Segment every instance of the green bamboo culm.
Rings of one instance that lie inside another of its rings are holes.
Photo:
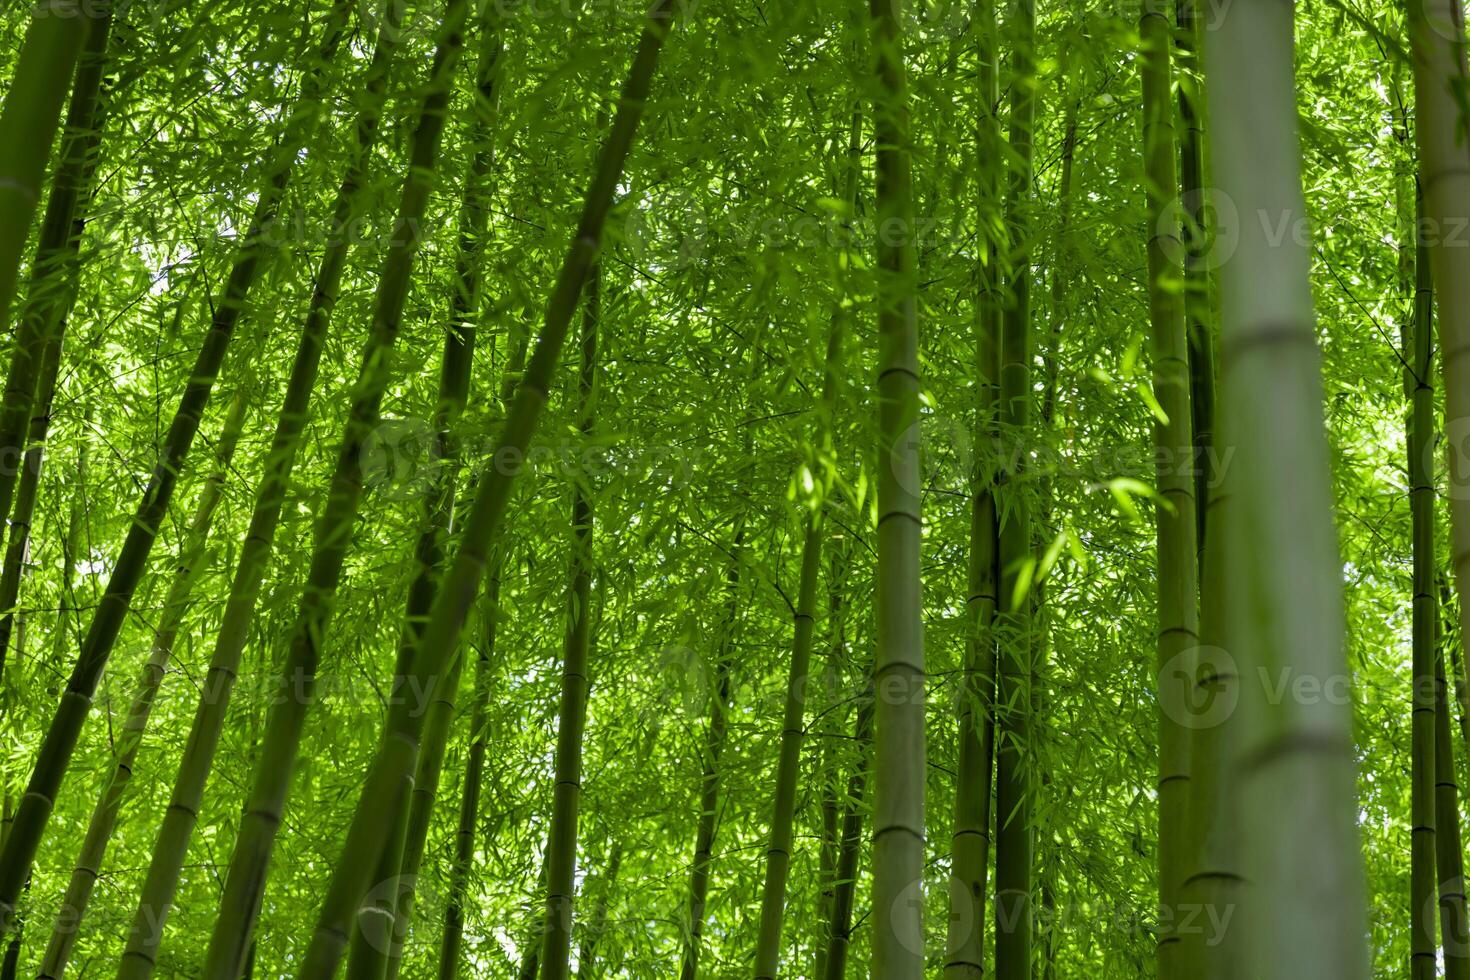
[[[101,676],[111,654],[135,590],[146,569],[152,547],[249,294],[270,245],[269,231],[300,148],[310,140],[322,110],[321,90],[324,75],[343,37],[349,4],[342,0],[330,12],[308,82],[290,112],[283,138],[267,157],[266,176],[250,225],[239,246],[225,284],[163,444],[162,450],[116,559],[105,591],[92,617],[68,684],[38,752],[33,773],[0,857],[0,916],[10,916],[29,872]]]
[[[257,601],[270,559],[295,460],[309,412],[309,407],[350,244],[346,234],[331,238],[318,265],[313,292],[264,465],[210,661],[168,805],[161,824],[140,895],[139,904],[119,968],[119,980],[145,980],[153,973],[157,954],[227,716],[227,712]],[[390,0],[384,13],[375,54],[363,81],[364,96],[357,122],[355,156],[339,188],[333,208],[333,228],[348,228],[359,212],[369,151],[375,141],[387,74],[399,34],[400,2]]]
[[[541,980],[568,980],[573,929],[578,820],[582,787],[583,737],[590,694],[589,655],[593,638],[592,584],[595,571],[594,538],[594,508],[586,473],[573,480],[571,515],[573,542],[568,599],[568,625],[565,639],[553,782],[553,807],[546,852],[547,879],[540,974]],[[598,359],[598,335],[601,328],[601,265],[591,269],[585,289],[576,425],[584,447],[590,446],[595,432]]]
[[[67,95],[71,91],[73,108],[95,103],[98,76],[90,80],[79,72],[75,87],[72,78],[89,35],[105,49],[111,7],[86,5],[79,0],[44,0],[34,6],[0,112],[0,246],[0,333],[7,327],[23,255],[38,202],[48,159]],[[16,460],[33,389],[24,393],[27,404],[15,411],[7,384],[7,396],[0,414],[17,415],[20,420],[6,444]],[[0,513],[8,513],[15,479],[13,466],[10,473],[0,478]],[[61,186],[76,184],[68,178],[65,153],[55,175]],[[16,371],[16,356],[25,346],[18,343],[12,355],[12,374]],[[28,362],[40,353],[33,345],[23,354]],[[69,214],[59,227],[63,236],[70,228]]]
[[[1445,673],[1445,643],[1436,644],[1438,652],[1435,686],[1436,709],[1436,802],[1437,896],[1445,977],[1449,980],[1467,980],[1470,976],[1470,914],[1467,909],[1459,804],[1459,784],[1454,761],[1450,714],[1450,700]]]
[[[852,943],[858,872],[861,858],[867,790],[870,772],[869,758],[872,747],[872,730],[876,698],[871,684],[864,694],[854,726],[854,741],[859,754],[859,762],[849,776],[843,813],[840,845],[835,874],[831,919],[827,932],[828,947],[824,957],[825,973],[817,980],[845,980],[847,962]]]
[[[1251,886],[1231,927],[1242,931],[1246,958],[1234,974],[1271,980],[1362,980],[1369,975],[1368,920],[1362,852],[1359,841],[1350,700],[1346,697],[1268,698],[1256,678],[1288,675],[1339,692],[1350,676],[1344,652],[1342,574],[1331,510],[1332,490],[1310,282],[1310,248],[1301,236],[1276,240],[1264,222],[1242,221],[1234,254],[1221,267],[1220,445],[1231,447],[1231,546],[1220,585],[1232,591],[1221,646],[1232,658],[1243,681],[1234,758],[1227,761],[1241,822],[1241,870]],[[1211,126],[1210,157],[1216,185],[1243,215],[1270,215],[1273,221],[1305,221],[1293,65],[1294,11],[1276,0],[1241,0],[1215,9],[1215,25],[1205,33],[1205,62]]]
[[[834,431],[840,380],[843,374],[845,336],[849,329],[850,312],[841,297],[829,321],[821,396],[816,406],[814,457],[807,464],[819,496],[807,506],[797,605],[793,613],[793,647],[787,680],[772,818],[768,844],[755,958],[755,980],[775,980],[779,970],[782,925],[786,910],[786,891],[792,855],[806,696],[808,690],[819,577],[827,528],[825,514],[835,477]],[[843,196],[844,209],[838,247],[844,256],[851,247],[851,218],[854,213],[861,167],[862,118],[860,111],[853,111],[846,151]]]
[[[1035,10],[1033,0],[1019,0],[1009,8],[1013,19],[1007,25],[1012,48],[1010,61],[1009,178],[1008,218],[1009,288],[1002,319],[998,426],[1006,440],[997,504],[1001,514],[998,548],[999,579],[997,625],[996,761],[995,976],[1000,980],[1027,980],[1031,974],[1032,920],[1032,782],[1030,756],[1033,656],[1028,585],[1033,564],[1030,507],[1025,481],[1032,398],[1031,367],[1033,344],[1029,243],[1033,186],[1033,137],[1036,77],[1034,61]]]
[[[453,431],[464,411],[469,392],[469,378],[481,301],[480,265],[487,236],[488,206],[483,188],[495,171],[496,155],[494,142],[500,70],[504,48],[500,12],[496,4],[485,4],[478,26],[482,44],[468,141],[476,150],[460,203],[459,249],[454,274],[439,403],[435,452],[440,462],[434,538],[422,537],[419,580],[432,573],[432,588],[413,586],[417,599],[408,619],[413,631],[402,638],[417,642],[436,591],[453,514],[454,486],[461,463]],[[436,688],[425,727],[424,743],[415,771],[393,904],[386,977],[395,980],[401,967],[402,947],[409,929],[437,791],[456,706],[464,657],[455,657],[446,683]],[[413,645],[403,645],[399,652],[405,658],[411,654]],[[508,374],[500,383],[503,391],[508,383]]]
[[[49,407],[36,414],[34,404],[45,401],[43,390],[54,390],[66,320],[76,296],[76,264],[100,145],[102,84],[107,67],[112,23],[111,4],[101,3],[86,17],[75,11],[71,19],[87,25],[64,127],[59,156],[40,230],[0,404],[0,514],[12,514],[9,530],[0,529],[7,542],[4,570],[0,575],[0,609],[5,611],[0,627],[0,674],[4,669],[9,647],[11,614],[19,589],[23,557],[39,485],[40,453],[33,454],[33,442],[43,440],[49,421]],[[0,329],[8,313],[8,303],[0,312]],[[45,420],[37,432],[37,418]]]
[[[945,980],[980,980],[985,975],[984,944],[988,894],[995,736],[994,717],[996,666],[994,619],[997,607],[998,523],[995,496],[997,442],[996,419],[1002,306],[998,214],[1001,199],[1002,143],[999,115],[998,33],[994,0],[980,0],[971,23],[976,42],[979,182],[976,219],[984,237],[976,266],[974,311],[976,415],[975,423],[976,457],[970,476],[970,528],[966,596],[966,648],[958,716],[958,754],[951,852],[950,908]]]
[[[1470,638],[1470,473],[1463,434],[1470,425],[1470,251],[1462,247],[1455,230],[1470,226],[1470,152],[1465,141],[1462,103],[1468,70],[1461,0],[1404,0],[1414,73],[1414,131],[1423,196],[1423,214],[1430,228],[1439,230],[1438,240],[1428,248],[1434,286],[1444,383],[1446,443],[1450,454],[1448,498],[1452,531],[1452,562],[1460,609],[1461,654]]]
[[[310,565],[299,610],[287,641],[287,653],[278,679],[293,695],[272,706],[241,824],[232,853],[225,887],[206,956],[204,976],[213,980],[236,980],[245,964],[259,911],[276,835],[282,818],[324,644],[362,496],[364,447],[378,421],[381,402],[391,377],[391,355],[398,334],[427,204],[434,188],[437,159],[454,73],[461,53],[468,4],[465,0],[449,0],[419,111],[391,241],[385,253],[378,282],[369,340],[365,347],[326,500],[317,519]],[[380,812],[395,820],[399,808],[378,806]],[[376,853],[366,859],[369,873],[376,862]],[[403,784],[397,781],[388,792],[398,794]],[[376,801],[394,798],[380,793]]]
[[[1143,163],[1149,226],[1147,239],[1157,493],[1157,676],[1159,706],[1158,837],[1158,878],[1161,930],[1156,944],[1160,980],[1183,980],[1180,939],[1171,926],[1182,917],[1180,894],[1184,876],[1187,810],[1190,788],[1188,731],[1172,706],[1185,703],[1195,675],[1188,665],[1199,642],[1197,580],[1198,564],[1195,483],[1185,462],[1195,457],[1180,229],[1170,211],[1178,197],[1171,47],[1173,34],[1165,0],[1142,0],[1140,24],[1143,107]]]
[[[920,980],[924,970],[923,879],[925,839],[924,812],[926,765],[924,713],[925,668],[922,630],[919,430],[920,416],[919,340],[909,124],[903,55],[902,6],[897,0],[872,0],[870,7],[876,85],[873,112],[876,148],[876,207],[881,236],[876,260],[879,346],[877,386],[879,436],[876,622],[873,854],[873,974],[886,980]]]
[[[1411,516],[1412,573],[1411,780],[1410,920],[1411,934],[1411,980],[1429,980],[1439,973],[1439,951],[1435,927],[1436,913],[1438,784],[1437,737],[1438,712],[1436,684],[1439,608],[1436,580],[1434,492],[1432,467],[1435,436],[1434,423],[1432,282],[1427,253],[1417,229],[1423,228],[1421,195],[1400,192],[1401,198],[1414,197],[1413,204],[1400,200],[1401,213],[1413,209],[1413,225],[1406,229],[1410,239],[1399,244],[1409,274],[1404,284],[1409,312],[1401,332],[1408,360],[1405,365],[1407,470]]]
[[[459,537],[460,547],[444,577],[415,656],[410,679],[417,690],[430,690],[443,683],[466,617],[498,534],[515,478],[521,467],[509,461],[524,459],[546,401],[568,329],[600,247],[603,229],[650,90],[661,46],[672,25],[671,0],[658,0],[649,12],[609,135],[601,152],[572,243],[552,293],[540,337],[515,396],[494,457],[498,464],[483,476]],[[329,978],[335,971],[347,942],[351,917],[367,890],[368,880],[390,832],[377,801],[388,798],[411,779],[425,718],[402,703],[392,706],[381,745],[364,782],[363,791],[298,975],[302,978]],[[235,980],[230,974],[205,972],[213,980]]]
[[[36,980],[62,980],[95,889],[134,771],[134,764],[142,743],[158,692],[163,683],[190,604],[191,595],[207,564],[209,535],[215,514],[222,500],[233,456],[243,431],[249,406],[249,385],[241,385],[235,393],[215,445],[214,461],[179,549],[170,586],[149,657],[144,666],[113,753],[113,769],[94,808],[46,948]]]

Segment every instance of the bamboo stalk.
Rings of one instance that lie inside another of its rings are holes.
[[[818,980],[844,980],[852,939],[854,910],[857,880],[862,847],[865,793],[869,775],[872,729],[876,697],[874,688],[870,685],[864,695],[854,726],[854,738],[859,754],[859,761],[849,777],[842,826],[842,838],[837,867],[828,950],[825,957],[825,973]]]
[[[593,634],[591,593],[594,570],[594,508],[586,476],[573,480],[571,519],[573,537],[568,612],[554,769],[553,810],[547,845],[547,882],[540,976],[544,980],[568,980],[574,905],[574,886],[582,776],[583,737],[590,691],[589,656]],[[601,328],[601,266],[594,266],[586,283],[576,424],[585,446],[590,444],[595,428],[597,391],[598,335]]]
[[[344,0],[332,9],[309,83],[295,103],[281,143],[270,152],[266,179],[249,228],[242,240],[165,439],[160,458],[143,493],[103,595],[93,615],[66,688],[41,745],[31,779],[0,857],[0,917],[12,913],[21,887],[31,867],[92,702],[92,696],[109,659],[167,509],[250,290],[269,246],[266,230],[273,219],[300,149],[310,138],[320,114],[322,77],[342,38],[348,4]]]
[[[100,73],[79,72],[75,86],[72,77],[85,44],[97,52],[105,49],[110,6],[84,8],[80,0],[44,0],[33,8],[0,114],[0,265],[0,333],[7,328],[19,270],[63,104],[69,91],[73,93],[72,112],[95,104]],[[0,412],[12,424],[1,429],[9,437],[4,444],[18,456],[35,384],[9,386]],[[69,140],[62,154],[53,201],[69,196],[74,207],[77,184],[69,178],[80,161],[67,155],[66,149],[77,145]],[[18,343],[12,355],[12,375],[27,377],[40,350],[33,337],[29,344]],[[0,475],[0,513],[9,513],[15,474]],[[63,216],[56,230],[63,236],[71,229],[70,213]],[[72,130],[74,140],[86,127]],[[43,231],[42,248],[48,244]],[[26,366],[16,370],[22,358]]]
[[[549,302],[542,333],[504,425],[496,456],[497,461],[522,460],[538,425],[569,325],[600,244],[604,225],[649,92],[660,49],[672,22],[670,0],[658,0],[649,12],[610,133],[604,145],[573,241]],[[398,703],[391,710],[380,749],[372,764],[299,975],[304,979],[328,977],[335,971],[346,943],[351,914],[365,893],[369,874],[389,832],[375,802],[411,778],[425,719]],[[494,549],[518,465],[495,466],[482,478],[460,537],[460,548],[443,580],[415,655],[411,679],[436,686],[443,682],[490,553]],[[221,972],[209,980],[234,980]]]
[[[260,481],[256,489],[249,525],[242,543],[211,658],[170,797],[154,845],[131,931],[119,965],[118,980],[147,980],[154,971],[157,954],[218,747],[261,588],[269,563],[296,456],[309,415],[310,403],[350,244],[346,234],[334,237],[324,251]],[[333,204],[333,229],[348,228],[359,211],[370,148],[375,141],[388,69],[399,32],[400,3],[388,0],[374,57],[363,80],[364,100],[357,119],[355,155]]]
[[[1270,226],[1304,219],[1293,68],[1294,6],[1270,0],[1240,0],[1216,10],[1216,24],[1205,36],[1206,79],[1210,101],[1212,168],[1219,191],[1245,216],[1233,256],[1221,269],[1220,444],[1231,450],[1233,540],[1221,585],[1237,593],[1229,600],[1222,646],[1237,663],[1243,685],[1235,755],[1228,764],[1242,822],[1242,871],[1252,884],[1238,916],[1247,956],[1236,975],[1297,980],[1359,980],[1368,976],[1366,887],[1358,836],[1351,709],[1346,697],[1268,699],[1254,679],[1288,674],[1332,692],[1350,681],[1343,646],[1342,574],[1332,518],[1329,452],[1323,424],[1323,395],[1311,297],[1309,247],[1301,238],[1273,239]]]
[[[873,113],[876,147],[876,204],[880,235],[877,260],[878,373],[876,387],[879,433],[876,624],[873,852],[873,975],[889,980],[919,980],[924,969],[923,889],[926,767],[924,713],[925,664],[923,648],[921,574],[919,340],[909,122],[903,59],[902,6],[895,0],[871,0],[875,82]]]
[[[966,605],[966,648],[958,716],[959,741],[951,854],[950,911],[945,980],[981,980],[985,973],[984,948],[991,834],[995,733],[996,648],[993,622],[997,607],[998,522],[994,492],[996,455],[999,449],[996,426],[1002,298],[999,248],[995,240],[995,216],[1001,203],[1002,141],[999,116],[999,43],[994,0],[976,2],[972,23],[977,40],[979,189],[977,222],[985,236],[976,270],[975,326],[976,460],[970,475],[970,524]]]
[[[114,768],[95,805],[37,976],[37,980],[60,980],[68,964],[112,838],[157,695],[164,680],[188,609],[191,594],[206,565],[208,538],[216,510],[222,499],[230,465],[244,427],[250,392],[248,384],[239,386],[232,400],[215,448],[213,471],[209,473],[179,551],[170,588],[149,657],[141,672],[121,735],[113,751]]]
[[[1429,980],[1438,974],[1439,956],[1435,930],[1437,855],[1438,796],[1436,656],[1440,610],[1435,580],[1435,495],[1431,470],[1434,433],[1433,344],[1433,294],[1427,251],[1422,243],[1402,243],[1405,256],[1413,254],[1409,286],[1411,314],[1404,323],[1405,353],[1410,357],[1404,372],[1405,394],[1410,406],[1406,417],[1407,470],[1412,527],[1411,830],[1411,978]],[[1421,227],[1417,212],[1413,229]]]
[[[1003,314],[1000,359],[999,426],[1009,441],[998,496],[1002,517],[998,541],[999,609],[996,619],[999,644],[996,708],[996,813],[995,976],[1000,980],[1023,980],[1030,977],[1032,938],[1032,778],[1030,770],[1030,720],[1033,661],[1029,598],[1025,594],[1032,561],[1030,505],[1024,484],[1032,399],[1030,371],[1033,332],[1030,299],[1031,260],[1027,252],[1033,179],[1033,131],[1035,110],[1034,7],[1032,0],[1021,0],[1011,10],[1017,21],[1009,26],[1012,37],[1009,140],[1012,160],[1008,205],[1010,232],[1010,294]]]
[[[1159,690],[1158,853],[1159,899],[1163,913],[1157,947],[1160,980],[1182,979],[1180,938],[1172,926],[1181,918],[1180,892],[1184,877],[1187,810],[1190,788],[1188,731],[1166,706],[1180,702],[1181,689],[1192,680],[1192,672],[1179,669],[1199,644],[1195,483],[1181,462],[1195,458],[1180,230],[1167,216],[1178,196],[1171,54],[1172,31],[1163,0],[1142,0],[1140,25],[1144,126],[1144,170],[1150,232],[1148,240],[1149,294],[1154,399],[1158,407],[1154,427],[1157,468],[1157,665]]]
[[[40,451],[33,456],[31,443],[43,440],[49,423],[49,405],[40,413],[33,412],[34,404],[46,404],[46,393],[54,389],[66,319],[76,296],[77,255],[95,175],[101,128],[101,83],[106,70],[112,19],[111,6],[103,3],[88,27],[65,124],[57,168],[41,225],[37,247],[0,404],[0,514],[14,513],[9,532],[0,528],[0,537],[9,536],[0,590],[0,607],[6,618],[0,625],[0,673],[4,668],[9,642],[9,617],[18,593],[22,570],[19,561],[24,552],[39,483]],[[0,310],[1,328],[9,309]],[[81,12],[73,12],[72,19],[81,20]],[[12,493],[19,496],[12,511]],[[38,428],[37,415],[46,417]]]
[[[810,671],[818,585],[826,529],[825,514],[833,482],[828,462],[832,458],[839,380],[843,374],[844,347],[849,315],[841,300],[830,319],[820,400],[818,404],[813,444],[819,449],[813,466],[820,497],[807,513],[797,604],[793,614],[793,649],[788,672],[772,819],[767,852],[755,957],[755,980],[775,980],[779,967],[782,925],[786,909],[786,893],[792,848],[806,697]],[[861,111],[854,111],[849,129],[844,195],[846,210],[839,246],[844,253],[851,247],[849,221],[855,209],[861,162]]]
[[[1459,246],[1455,231],[1470,225],[1470,151],[1465,143],[1461,101],[1468,75],[1461,0],[1405,0],[1414,74],[1415,133],[1426,230],[1437,238],[1429,250],[1439,320],[1438,325],[1445,392],[1445,440],[1450,452],[1448,499],[1452,528],[1452,557],[1456,588],[1459,596],[1461,645],[1470,642],[1470,467],[1465,458],[1465,434],[1470,423],[1470,284],[1470,251]]]
[[[399,330],[427,205],[434,187],[437,159],[454,72],[459,59],[468,0],[449,0],[417,119],[391,243],[385,253],[376,291],[373,317],[327,497],[317,519],[309,571],[280,676],[284,687],[297,693],[273,706],[268,718],[243,817],[231,855],[229,870],[202,972],[206,980],[236,980],[244,966],[256,924],[276,836],[282,818],[320,660],[361,499],[363,447],[379,419],[380,405],[391,376],[391,355]],[[397,808],[376,803],[406,792],[410,772],[377,790],[374,808],[392,825]],[[341,947],[346,945],[351,918],[363,896],[359,892],[342,912]],[[379,855],[367,855],[361,874],[370,874]]]

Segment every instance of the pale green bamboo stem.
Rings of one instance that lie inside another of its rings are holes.
[[[1270,229],[1305,221],[1293,65],[1294,6],[1274,0],[1240,0],[1216,10],[1216,21],[1204,36],[1211,124],[1211,161],[1216,185],[1242,216],[1235,252],[1221,268],[1220,444],[1231,451],[1232,542],[1221,585],[1238,593],[1228,604],[1223,643],[1243,678],[1237,746],[1230,769],[1242,825],[1242,870],[1252,884],[1237,917],[1247,955],[1237,974],[1271,980],[1362,980],[1368,976],[1366,891],[1357,824],[1356,784],[1348,669],[1343,646],[1342,568],[1333,526],[1329,452],[1323,421],[1323,394],[1310,287],[1311,248],[1300,235],[1275,240]],[[1339,697],[1267,699],[1258,680],[1261,670],[1272,679],[1285,673]]]

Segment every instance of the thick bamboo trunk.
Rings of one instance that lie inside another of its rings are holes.
[[[60,980],[66,968],[112,838],[156,696],[165,677],[190,600],[191,593],[206,564],[208,537],[244,424],[249,403],[249,385],[241,385],[234,396],[215,449],[214,469],[207,477],[193,517],[182,542],[150,656],[143,669],[114,752],[114,768],[94,808],[37,976],[37,980]]]
[[[119,967],[118,980],[146,980],[151,976],[223,729],[262,584],[267,571],[296,456],[309,414],[309,407],[349,247],[348,235],[334,235],[318,266],[314,288],[259,484],[207,671],[168,804],[161,823],[140,894],[139,903]],[[388,2],[375,55],[363,81],[364,101],[357,123],[355,157],[339,189],[333,208],[333,228],[347,228],[358,213],[370,147],[375,141],[386,76],[398,30],[399,3]]]
[[[1429,249],[1438,314],[1442,369],[1445,382],[1445,440],[1450,458],[1447,470],[1449,507],[1452,520],[1452,558],[1460,604],[1460,644],[1470,643],[1470,468],[1466,435],[1470,428],[1470,249],[1462,248],[1456,232],[1470,224],[1470,144],[1466,143],[1462,104],[1467,72],[1461,0],[1405,0],[1414,71],[1415,131],[1426,228],[1436,239]]]
[[[95,103],[100,73],[78,72],[75,86],[72,77],[89,35],[104,50],[111,13],[110,5],[87,5],[78,0],[47,0],[34,6],[17,60],[13,64],[0,118],[0,333],[6,332],[19,271],[64,100],[72,92],[72,110]],[[8,436],[2,446],[17,459],[35,384],[7,388],[0,415],[11,424],[0,428]],[[76,165],[64,148],[51,201],[68,194],[69,184],[74,206],[76,184],[68,179],[68,167]],[[41,349],[32,337],[30,344],[18,342],[12,356],[12,377],[22,358],[26,363],[19,374],[28,375]],[[16,473],[0,474],[0,514],[9,513]],[[65,216],[57,229],[63,236],[70,230],[70,215]],[[43,229],[42,248],[47,244]]]
[[[1025,575],[1032,557],[1029,497],[1024,486],[1031,407],[1032,328],[1030,302],[1031,262],[1027,254],[1032,190],[1032,137],[1035,111],[1034,8],[1032,0],[1020,0],[1011,9],[1016,22],[1007,25],[1012,43],[1009,136],[1012,168],[1008,202],[1010,233],[1010,292],[1003,316],[998,420],[1008,440],[998,506],[1003,514],[998,540],[1000,585],[997,629],[999,643],[996,706],[997,746],[995,944],[995,976],[1000,980],[1030,980],[1032,940],[1032,880],[1031,775],[1028,761],[1033,660],[1029,596],[1025,595]]]
[[[873,975],[884,980],[918,980],[924,973],[925,786],[927,775],[924,718],[925,664],[923,642],[921,570],[919,340],[910,135],[903,51],[902,4],[895,0],[871,0],[875,79],[873,111],[876,152],[876,206],[880,236],[877,255],[878,374],[875,389],[878,406],[878,495],[876,623],[873,855]]]
[[[287,642],[288,650],[280,675],[282,687],[297,694],[274,705],[269,715],[242,821],[234,847],[202,975],[209,980],[236,980],[245,963],[259,911],[275,839],[282,818],[318,668],[361,499],[363,447],[379,419],[380,404],[391,377],[391,355],[399,330],[427,205],[434,188],[439,147],[467,12],[468,0],[449,0],[417,119],[393,233],[378,280],[370,338],[364,352],[327,497],[317,521],[311,561],[298,615]],[[375,808],[389,826],[395,822],[397,809],[380,803],[407,791],[408,771],[400,779],[375,787]],[[338,957],[346,947],[352,917],[363,895],[360,890],[340,912],[336,949]],[[370,875],[378,859],[379,848],[363,859],[362,875]]]
[[[348,4],[344,0],[332,9],[310,78],[292,110],[283,139],[271,152],[265,181],[249,228],[242,239],[223,292],[213,307],[213,316],[163,444],[162,451],[115,560],[106,590],[92,617],[67,686],[40,747],[31,779],[0,859],[0,915],[10,913],[31,866],[84,723],[92,705],[92,697],[115,644],[175,488],[247,298],[269,246],[268,229],[275,216],[300,148],[309,141],[322,110],[321,89],[324,75],[343,36]]]
[[[993,622],[997,607],[998,571],[998,522],[994,492],[999,450],[996,425],[1002,298],[999,267],[1000,253],[992,230],[987,236],[976,272],[975,324],[976,460],[970,478],[971,515],[966,605],[967,629],[965,662],[958,716],[959,742],[951,855],[950,910],[945,980],[980,980],[985,975],[984,944],[988,899],[995,732],[994,719],[997,660]],[[979,135],[977,145],[980,168],[977,224],[983,229],[994,228],[1001,203],[1002,143],[999,116],[998,36],[994,0],[977,2],[972,26],[977,38]]]
[[[1157,491],[1157,682],[1159,686],[1158,881],[1161,916],[1157,949],[1159,980],[1182,979],[1180,938],[1172,926],[1181,918],[1180,892],[1184,876],[1187,808],[1190,789],[1188,729],[1166,706],[1177,702],[1194,675],[1186,666],[1199,642],[1198,619],[1195,483],[1185,462],[1194,458],[1194,435],[1191,412],[1189,352],[1186,330],[1180,230],[1168,216],[1178,196],[1171,57],[1172,29],[1164,0],[1142,0],[1140,25],[1143,102],[1144,169],[1149,227],[1148,245],[1149,297],[1154,401],[1157,405],[1154,429]]]
[[[611,132],[603,146],[578,226],[552,295],[538,344],[515,396],[494,458],[523,460],[539,421],[571,320],[600,246],[603,229],[649,94],[660,48],[672,25],[670,0],[659,0],[650,11],[621,96]],[[391,707],[380,748],[366,776],[362,793],[299,974],[304,979],[332,976],[347,940],[351,916],[359,903],[389,831],[377,802],[411,779],[425,719],[402,702]],[[443,580],[415,654],[410,680],[422,691],[443,682],[490,553],[495,548],[518,466],[495,466],[483,476],[460,536],[460,547]],[[206,974],[210,980],[234,980],[223,975]]]
[[[4,669],[9,646],[10,618],[18,593],[32,510],[38,493],[41,458],[39,446],[49,425],[49,396],[54,389],[67,317],[76,296],[77,258],[96,167],[103,112],[99,107],[101,84],[106,68],[112,18],[110,6],[103,4],[90,22],[64,127],[59,159],[43,219],[0,405],[0,514],[12,513],[6,548],[4,569],[0,576],[0,609],[6,617],[0,624],[0,675]],[[0,326],[9,312],[0,309]]]
[[[1231,544],[1221,586],[1235,592],[1227,608],[1223,646],[1243,677],[1237,747],[1230,769],[1242,824],[1242,870],[1252,885],[1237,917],[1248,957],[1237,974],[1272,980],[1363,980],[1368,974],[1366,897],[1357,816],[1348,668],[1343,647],[1342,572],[1332,519],[1332,492],[1310,284],[1310,247],[1298,237],[1273,238],[1271,228],[1304,220],[1293,68],[1294,7],[1278,0],[1239,0],[1216,9],[1216,24],[1205,35],[1206,78],[1210,100],[1211,158],[1216,185],[1242,216],[1237,247],[1221,271],[1220,444],[1231,448]],[[1286,676],[1336,695],[1317,698],[1268,698],[1258,677]]]

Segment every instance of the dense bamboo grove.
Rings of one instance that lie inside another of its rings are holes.
[[[0,19],[0,839],[0,978],[644,978],[1334,980],[1470,976],[1463,788],[1470,777],[1470,116],[1462,0],[884,0],[771,4],[685,0],[314,0],[305,4],[44,0]]]

